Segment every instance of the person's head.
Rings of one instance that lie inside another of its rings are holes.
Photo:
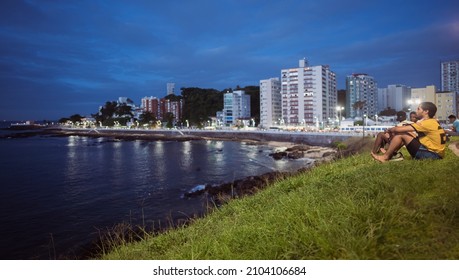
[[[448,117],[448,118],[450,122],[451,123],[452,123],[456,120],[456,116],[455,115],[451,115],[449,116]]]
[[[406,120],[406,113],[403,111],[398,111],[396,114],[396,118],[398,122],[401,122]]]
[[[435,116],[437,109],[436,105],[431,102],[423,102],[421,103],[420,103],[417,109],[417,116],[419,117],[423,117],[424,112],[425,113],[427,114],[429,118],[433,118]]]
[[[418,119],[416,113],[417,112],[411,111],[409,117],[410,115],[410,121],[415,123],[416,121],[417,123]]]

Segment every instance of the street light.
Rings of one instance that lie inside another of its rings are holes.
[[[410,110],[410,111],[413,110],[413,105],[417,106],[417,105],[421,103],[421,99],[417,97],[415,98],[408,99],[407,103],[409,104]]]
[[[365,136],[365,128],[367,115],[365,113],[363,116],[363,139]]]

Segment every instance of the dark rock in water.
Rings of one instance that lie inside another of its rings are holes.
[[[310,149],[311,149],[311,147],[307,145],[297,145],[286,149],[286,152],[293,152],[302,151],[306,151]]]
[[[296,159],[303,158],[304,156],[304,152],[296,150],[297,151],[293,151],[289,153],[288,153],[287,157],[291,159]]]
[[[287,156],[287,152],[277,152],[269,154],[271,156],[276,160],[279,160]]]
[[[299,145],[295,146],[286,149],[286,150],[281,152],[281,151],[269,154],[271,156],[276,160],[279,160],[283,158],[294,159],[309,158],[319,160],[330,160],[336,156],[336,150],[332,148],[321,147],[317,146]]]
[[[205,193],[211,197],[214,201],[221,200],[221,197],[224,196],[231,198],[241,197],[247,195],[252,194],[256,192],[261,189],[265,188],[268,184],[272,183],[276,180],[285,178],[292,174],[288,172],[276,172],[278,171],[266,173],[258,176],[252,176],[242,179],[237,180],[233,182],[224,183],[220,185],[213,186],[208,184],[204,185],[198,185],[188,192],[183,195],[188,198],[193,197],[199,196]]]

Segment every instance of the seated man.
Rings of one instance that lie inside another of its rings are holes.
[[[390,141],[390,136],[391,136],[386,130],[385,132],[381,132],[377,134],[375,142],[372,150],[375,154],[379,152],[380,151],[383,153],[387,152],[386,151],[386,146]],[[410,115],[410,121],[406,120],[406,114],[404,111],[400,111],[398,112],[397,113],[397,121],[400,122],[396,125],[398,126],[402,126],[411,124],[417,121],[416,112],[411,112]],[[412,135],[415,137],[418,135],[414,134]]]
[[[458,121],[455,115],[451,115],[447,117],[452,125],[449,132],[448,130],[448,134],[450,135],[459,135],[459,119]]]
[[[416,123],[418,120],[418,116],[417,118],[416,112],[410,112],[410,123],[411,121],[410,125],[412,123]]]
[[[383,162],[389,161],[396,152],[405,144],[408,151],[413,159],[440,159],[444,157],[444,153],[446,140],[446,135],[444,130],[442,129],[437,120],[433,119],[438,108],[432,102],[422,102],[418,107],[416,111],[416,115],[420,121],[409,125],[390,128],[388,131],[391,135],[391,140],[388,148],[383,155],[378,155],[377,153],[371,152],[372,157],[376,160]],[[413,136],[412,132],[417,132],[418,136]]]

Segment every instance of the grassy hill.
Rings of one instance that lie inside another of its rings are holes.
[[[209,215],[190,224],[158,235],[147,235],[137,242],[119,242],[115,245],[105,244],[101,259],[251,259],[459,259],[459,158],[448,149],[444,160],[411,161],[405,150],[406,161],[382,164],[373,160],[366,148],[364,152],[315,167],[311,170],[277,182],[252,196],[233,200],[219,208],[215,208]]]

